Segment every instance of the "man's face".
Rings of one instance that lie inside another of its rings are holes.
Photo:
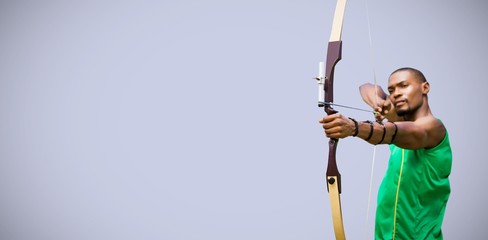
[[[424,93],[427,94],[428,90],[428,85],[426,89],[427,82],[421,82],[409,71],[399,71],[390,76],[388,83],[388,90],[392,104],[394,104],[396,111],[399,116],[404,116],[408,114],[412,113],[422,106]]]

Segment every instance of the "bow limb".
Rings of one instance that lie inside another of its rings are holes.
[[[342,59],[342,43],[341,38],[343,21],[346,3],[346,0],[338,0],[335,11],[331,35],[329,42],[327,51],[325,79],[324,88],[324,110],[329,115],[337,113],[329,103],[334,103],[333,96],[333,92],[334,72],[336,64]],[[332,212],[332,216],[334,228],[335,236],[337,240],[345,240],[345,233],[343,223],[340,197],[341,189],[341,177],[337,166],[336,157],[336,152],[338,141],[338,139],[331,138],[329,141],[329,150],[328,163],[326,173],[327,185],[329,193],[330,204]]]
[[[326,173],[327,183],[329,194],[330,205],[332,213],[332,217],[334,228],[335,235],[337,240],[345,240],[345,233],[343,223],[341,204],[340,198],[341,188],[341,177],[337,167],[336,160],[336,151],[338,140],[336,139],[330,139],[329,144],[329,160],[327,169]]]

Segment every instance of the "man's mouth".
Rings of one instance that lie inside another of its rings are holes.
[[[405,104],[406,102],[406,100],[402,99],[403,100],[398,100],[394,102],[396,108],[397,107],[398,107]]]

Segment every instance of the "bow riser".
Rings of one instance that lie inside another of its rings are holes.
[[[333,94],[334,73],[336,64],[341,60],[342,56],[342,41],[335,41],[333,42],[329,42],[328,46],[326,64],[326,71],[324,88],[325,96],[323,102],[334,103]],[[328,184],[328,188],[329,192],[329,185],[337,183],[339,194],[341,191],[341,180],[336,161],[336,150],[338,142],[338,139],[330,139],[329,144],[329,158],[328,165],[326,173]],[[333,109],[331,105],[325,103],[324,110],[328,115],[337,113],[337,111]],[[335,178],[329,178],[333,176]]]

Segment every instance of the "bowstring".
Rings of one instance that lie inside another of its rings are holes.
[[[369,43],[370,55],[372,67],[372,71],[374,84],[375,94],[374,103],[376,107],[378,103],[378,94],[376,72],[375,60],[374,56],[371,26],[369,9],[368,4],[368,0],[365,0],[365,4],[367,21],[368,31]],[[369,225],[369,219],[371,204],[372,187],[373,183],[374,175],[374,170],[376,155],[377,146],[375,144],[373,147],[373,153],[371,166],[370,179],[368,194],[367,208],[366,213],[365,228],[364,230],[366,236],[368,231]]]

